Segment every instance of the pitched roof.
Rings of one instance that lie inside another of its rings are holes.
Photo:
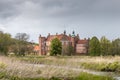
[[[52,39],[57,38],[60,40],[64,39],[64,38],[68,40],[70,40],[70,37],[66,35],[62,34],[58,34],[60,35],[50,35],[47,37],[47,41],[51,41]]]
[[[51,41],[54,37],[54,35],[49,35],[46,40],[47,41]]]
[[[88,40],[80,40],[79,39],[78,44],[87,44],[88,42]]]

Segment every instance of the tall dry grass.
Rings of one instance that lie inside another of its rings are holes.
[[[2,72],[4,72],[8,75],[13,76],[23,77],[21,78],[26,77],[32,78],[39,77],[50,78],[54,76],[55,77],[76,77],[78,76],[83,72],[93,73],[83,69],[82,71],[82,67],[81,63],[106,63],[114,62],[118,61],[119,63],[120,58],[119,56],[111,57],[98,57],[82,56],[70,56],[72,57],[64,56],[65,57],[61,56],[53,57],[54,56],[38,57],[31,56],[23,57],[10,57],[0,56],[0,63],[2,63],[6,66],[4,68],[0,68],[1,73]],[[94,64],[90,64],[92,65]],[[86,73],[85,75],[87,75]]]
[[[60,66],[70,68],[75,68],[82,69],[80,68],[95,70],[101,71],[105,71],[109,72],[107,71],[111,72],[109,71],[114,72],[120,72],[120,56],[101,56],[97,57],[85,56],[50,56],[40,57],[32,56],[29,56],[25,57],[19,58],[19,60],[30,63],[34,64],[38,64],[49,65]]]
[[[52,66],[46,65],[35,65],[34,63],[32,64],[26,63],[15,58],[6,57],[4,56],[0,56],[0,62],[5,64],[7,66],[4,68],[0,68],[0,71],[5,72],[10,75],[12,76],[25,77],[32,77],[30,78],[37,77],[47,77],[49,78],[54,76],[57,77],[67,77],[72,76],[70,77],[74,76],[74,77],[79,75],[80,73],[80,71],[76,71],[68,69],[61,67]]]

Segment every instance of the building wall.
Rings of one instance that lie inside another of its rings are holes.
[[[46,54],[50,54],[50,48],[51,42],[50,41],[46,41]]]
[[[85,53],[83,54],[87,53],[87,48],[86,44],[76,44],[76,53]]]
[[[73,36],[75,37],[69,36],[65,35],[67,34],[62,35],[62,38],[61,35],[56,34],[58,35],[50,35],[49,33],[49,36],[47,38],[43,37],[40,36],[39,39],[39,45],[40,49],[39,54],[44,55],[46,55],[50,53],[50,47],[52,39],[56,38],[57,37],[62,43],[62,53],[65,52],[65,48],[68,46],[72,46],[75,53],[82,54],[84,54],[88,52],[88,41],[86,40],[84,41],[83,39],[84,43],[83,42],[81,43],[81,40],[78,38],[80,37]],[[78,43],[79,40],[80,42]]]
[[[62,42],[62,55],[66,55],[68,52],[68,45],[69,47],[71,42],[69,40],[65,40],[60,42]]]
[[[46,44],[45,37],[40,37],[39,40],[39,45],[40,49],[39,54],[41,55],[45,55],[46,53]]]

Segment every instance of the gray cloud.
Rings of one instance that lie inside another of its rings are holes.
[[[4,19],[5,18],[6,18],[17,15],[19,11],[17,9],[17,5],[20,5],[17,3],[20,3],[16,0],[17,1],[9,0],[1,0],[0,3],[0,18]]]
[[[42,34],[45,35],[50,32],[53,33],[60,32],[64,30],[64,29],[68,30],[68,34],[69,33],[74,29],[76,32],[81,34],[81,37],[89,37],[93,35],[101,36],[104,35],[108,36],[111,39],[115,37],[119,37],[120,33],[119,34],[120,18],[120,1],[118,0],[0,0],[0,25],[3,25],[2,28],[5,27],[4,31],[8,32],[14,35],[18,32],[25,32],[29,33],[32,37],[30,38],[36,38],[34,39],[36,42],[38,34]]]
[[[33,17],[33,16],[36,17],[36,16],[40,18],[43,17],[68,17],[73,16],[71,17],[76,16],[87,16],[88,14],[88,16],[92,15],[90,16],[97,15],[115,15],[120,13],[120,7],[119,9],[120,5],[119,6],[120,2],[119,0],[114,1],[112,0],[91,0],[93,1],[87,0],[1,0],[0,3],[0,15],[1,19],[2,17],[4,18],[18,15],[23,14],[26,16]]]

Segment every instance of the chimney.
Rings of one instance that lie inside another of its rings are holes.
[[[50,33],[48,33],[48,36],[50,36]]]
[[[79,34],[77,34],[77,38],[79,39]]]
[[[58,33],[55,34],[58,35]]]
[[[41,34],[40,33],[39,38],[41,38]]]

